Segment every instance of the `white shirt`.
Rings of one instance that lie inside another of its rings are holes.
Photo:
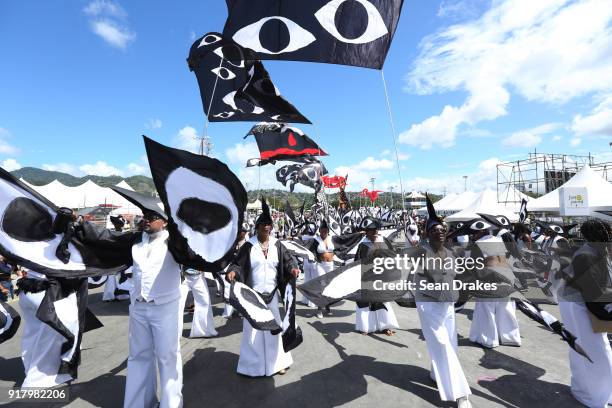
[[[278,251],[276,247],[276,239],[272,237],[269,238],[267,259],[264,254],[256,235],[248,240],[252,245],[250,253],[251,268],[250,281],[250,286],[256,291],[262,293],[270,293],[275,289],[276,285],[277,268],[279,262],[278,255]]]
[[[180,268],[172,256],[168,248],[167,241],[169,233],[164,230],[154,234],[143,233],[141,242],[132,246],[134,294],[131,299],[140,299],[148,302],[152,301],[156,304],[162,304],[170,302],[180,298]]]
[[[316,236],[315,239],[318,243],[317,248],[317,253],[320,253],[318,254],[333,252],[335,248],[332,240],[330,236],[328,235],[324,241],[320,236]]]

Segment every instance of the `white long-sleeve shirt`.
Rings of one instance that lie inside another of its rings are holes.
[[[152,301],[156,304],[162,304],[170,302],[180,298],[180,268],[169,251],[167,243],[169,233],[165,230],[152,234],[143,233],[141,242],[132,246],[134,294],[130,298],[143,300],[148,302]]]

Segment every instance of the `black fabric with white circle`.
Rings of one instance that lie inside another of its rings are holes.
[[[209,33],[195,41],[191,47],[188,59],[189,68],[195,73],[199,85],[204,111],[210,121],[272,121],[302,123],[311,123],[296,108],[281,96],[261,62],[256,60],[251,51],[245,50],[233,41],[224,37],[219,33]]]
[[[247,202],[247,196],[243,185],[234,173],[223,163],[218,160],[184,151],[167,147],[145,137],[145,146],[154,182],[168,217],[169,249],[178,263],[200,270],[221,270],[227,265],[233,253],[244,218]]]
[[[113,251],[113,256],[109,257],[107,251],[94,245],[87,245],[76,236],[63,243],[65,232],[53,233],[53,223],[58,213],[58,207],[25,184],[16,179],[8,172],[0,168],[0,253],[15,263],[40,273],[50,276],[75,278],[116,273],[128,267],[124,252]],[[70,256],[66,263],[56,257],[56,250],[63,244],[67,244],[66,249]]]
[[[248,320],[252,327],[258,330],[270,331],[273,333],[279,333],[281,329],[274,316],[261,297],[252,289],[241,282],[233,281],[230,287],[228,302],[239,311],[242,316]]]
[[[0,344],[12,338],[17,331],[20,325],[21,318],[17,311],[9,305],[1,301],[0,302]]]
[[[224,34],[244,47],[253,51],[258,59],[298,60],[348,65],[381,69],[400,17],[403,0],[257,0],[233,0],[228,2],[228,17],[224,29]]]

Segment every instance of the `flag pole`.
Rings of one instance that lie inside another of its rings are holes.
[[[402,208],[405,212],[405,201],[404,192],[401,173],[400,167],[399,154],[397,144],[397,140],[395,127],[392,114],[390,102],[388,94],[387,85],[384,74],[384,71],[381,67],[381,79],[382,79],[388,113],[391,127],[396,159],[397,170],[399,178],[400,189],[402,200]]]

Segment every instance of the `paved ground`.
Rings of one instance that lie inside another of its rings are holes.
[[[294,364],[286,375],[269,378],[249,379],[236,374],[242,323],[239,319],[226,320],[220,317],[223,304],[215,297],[214,315],[219,337],[211,339],[182,339],[181,343],[184,366],[184,398],[186,407],[347,407],[445,407],[453,405],[440,402],[437,390],[428,375],[429,363],[425,343],[422,339],[416,309],[395,307],[401,328],[394,337],[375,335],[364,336],[354,331],[354,303],[346,302],[335,308],[333,316],[322,319],[313,318],[313,310],[301,305],[298,310],[298,323],[303,329],[305,341],[293,354]],[[467,339],[473,305],[457,315],[461,361],[474,395],[471,399],[475,407],[575,407],[580,405],[570,396],[568,384],[570,379],[566,344],[518,312],[524,344],[521,348],[503,347],[492,350],[485,350],[470,343]],[[127,347],[128,302],[102,303],[99,289],[90,294],[90,307],[106,326],[84,336],[82,358],[78,380],[72,384],[70,407],[121,407],[125,384]],[[21,384],[24,375],[20,357],[20,332],[12,340],[0,346],[0,406],[9,388]],[[185,314],[184,337],[188,334],[191,316]],[[559,316],[555,307],[544,307],[552,313]],[[4,406],[26,406],[12,403]]]

